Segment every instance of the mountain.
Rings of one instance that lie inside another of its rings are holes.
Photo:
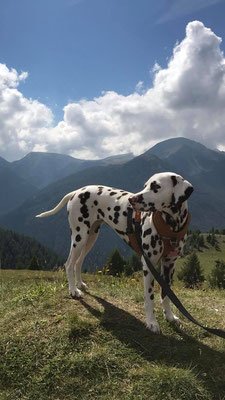
[[[223,152],[211,150],[199,143],[185,138],[173,138],[159,143],[146,152],[144,156],[152,155],[156,155],[161,159],[166,160],[174,166],[184,175],[187,174],[190,176],[194,176],[201,173],[207,173],[216,168],[217,164],[221,162],[225,162],[225,156]]]
[[[6,214],[14,209],[24,202],[28,198],[32,196],[33,194],[37,192],[36,188],[33,184],[28,182],[24,178],[20,177],[8,167],[0,167],[0,189],[1,187],[0,196],[0,215]],[[8,165],[3,163],[2,163],[2,165]]]
[[[10,162],[6,161],[4,158],[0,157],[0,169],[5,168],[7,168],[10,164]]]
[[[180,173],[194,185],[195,190],[189,201],[189,205],[192,217],[191,228],[206,231],[212,227],[219,228],[225,228],[225,181],[224,177],[225,165],[225,155],[221,152],[211,150],[196,142],[182,138],[168,140],[160,143],[141,155],[123,164],[98,166],[93,166],[84,170],[66,177],[46,187],[38,192],[21,206],[7,215],[0,218],[0,225],[29,235],[33,236],[59,253],[66,256],[68,252],[70,236],[66,213],[66,208],[54,216],[40,220],[35,219],[35,215],[54,207],[65,194],[78,188],[90,184],[96,184],[107,185],[124,189],[135,193],[143,188],[144,182],[152,175],[157,172],[170,171]],[[99,238],[87,261],[86,265],[101,264],[105,262],[110,251],[116,244],[126,257],[131,251],[109,228],[105,227],[101,230]]]
[[[37,152],[31,152],[21,159],[11,163],[11,169],[21,177],[34,185],[40,189],[67,176],[93,166],[123,163],[129,160],[134,156],[131,153],[109,157],[101,160],[87,160],[77,159],[71,156],[53,153]]]

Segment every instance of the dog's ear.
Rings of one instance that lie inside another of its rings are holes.
[[[190,183],[187,188],[185,190],[183,195],[179,196],[178,201],[177,203],[180,204],[178,203],[182,203],[188,199],[192,193],[194,189],[192,185]]]
[[[171,204],[171,208],[175,214],[179,209],[184,201],[185,201],[189,198],[193,191],[194,190],[192,185],[189,182],[185,181],[183,182],[184,188],[183,194],[180,190],[180,192],[178,196],[175,196],[174,192],[172,195]]]

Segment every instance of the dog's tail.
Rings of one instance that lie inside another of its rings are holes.
[[[71,192],[64,196],[64,197],[58,204],[56,207],[51,210],[50,210],[35,216],[38,218],[46,217],[57,213],[69,200],[73,198],[75,192]]]

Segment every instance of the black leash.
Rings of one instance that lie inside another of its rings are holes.
[[[202,328],[210,333],[218,336],[225,339],[225,331],[220,329],[209,328],[205,326],[204,326],[197,321],[192,316],[186,309],[174,293],[170,287],[167,283],[161,276],[148,258],[144,253],[141,243],[142,243],[141,238],[141,233],[140,222],[139,224],[139,228],[137,223],[135,223],[135,233],[138,244],[141,250],[142,254],[149,269],[153,276],[159,284],[163,290],[164,294],[168,296],[168,297],[181,313],[188,319],[196,325]],[[131,223],[132,225],[132,220],[128,222],[129,230],[130,231],[131,229]],[[132,217],[131,212],[128,213],[129,219]],[[132,210],[132,214],[133,214],[133,210],[131,209]]]

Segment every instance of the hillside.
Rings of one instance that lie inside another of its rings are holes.
[[[36,240],[14,232],[6,230],[0,228],[0,268],[7,269],[20,268],[31,268],[31,264],[36,262],[40,269],[51,269],[57,266],[63,265],[64,259],[51,250],[42,245]]]
[[[0,164],[0,189],[1,187],[0,194],[0,215],[3,215],[13,210],[18,207],[27,199],[33,196],[37,192],[37,188],[31,183],[27,181],[23,178],[19,176],[8,167],[3,167],[2,168]]]
[[[0,398],[11,400],[56,400],[91,400],[139,400],[191,400],[195,399],[214,400],[223,399],[225,388],[225,366],[224,341],[196,327],[181,316],[181,327],[165,323],[160,305],[159,290],[156,284],[156,314],[162,330],[160,335],[153,334],[146,329],[143,302],[143,290],[142,275],[130,279],[85,274],[85,280],[89,287],[89,293],[85,293],[82,301],[75,301],[69,298],[67,285],[63,272],[2,271],[0,273],[1,284],[0,289]],[[193,290],[175,287],[175,292],[187,308],[197,319],[211,327],[225,328],[224,295],[223,291]]]

